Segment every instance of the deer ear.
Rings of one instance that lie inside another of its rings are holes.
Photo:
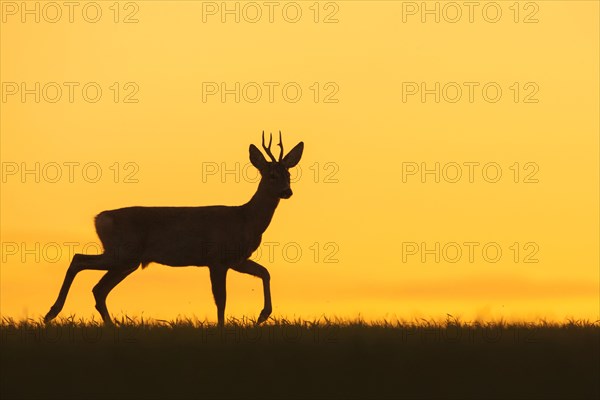
[[[304,146],[304,142],[300,142],[283,158],[282,163],[288,169],[293,167],[297,165],[300,160],[302,156]]]
[[[260,151],[255,145],[251,144],[250,143],[249,152],[249,157],[252,164],[254,166],[259,170],[261,170],[265,168],[267,163],[266,159]]]

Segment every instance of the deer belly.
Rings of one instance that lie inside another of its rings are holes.
[[[174,240],[167,243],[161,243],[161,245],[153,246],[149,243],[143,256],[143,262],[155,262],[166,265],[173,266],[193,266],[230,265],[249,258],[259,245],[261,241],[229,241],[189,240],[181,241]]]

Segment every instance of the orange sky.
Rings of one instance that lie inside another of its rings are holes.
[[[0,79],[2,186],[0,197],[2,255],[0,301],[2,317],[37,317],[45,313],[55,299],[73,251],[95,252],[94,214],[123,206],[240,204],[246,202],[257,187],[248,158],[248,144],[260,144],[260,131],[283,131],[286,150],[304,140],[304,158],[294,171],[293,198],[281,202],[256,258],[271,271],[274,315],[312,317],[323,315],[372,318],[443,318],[447,313],[469,319],[599,318],[598,7],[598,2],[519,2],[518,13],[511,2],[500,2],[501,14],[497,23],[491,8],[475,9],[471,23],[466,6],[456,24],[449,3],[439,2],[440,22],[418,8],[421,2],[320,2],[277,3],[271,23],[265,5],[258,20],[254,10],[239,2],[239,22],[221,9],[220,2],[151,2],[128,3],[100,2],[100,18],[90,6],[74,10],[72,24],[66,7],[56,23],[56,10],[40,2],[39,24],[15,2],[2,2]],[[151,267],[133,274],[112,292],[107,302],[111,313],[167,318],[183,315],[216,320],[207,269]],[[257,316],[262,304],[261,281],[231,272],[228,278],[228,316]],[[95,315],[91,290],[102,272],[86,271],[77,276],[62,314]]]

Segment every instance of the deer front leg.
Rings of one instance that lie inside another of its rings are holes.
[[[270,275],[267,269],[261,265],[251,260],[245,260],[239,264],[231,267],[233,270],[261,278],[263,282],[264,300],[264,306],[258,318],[257,323],[259,324],[267,320],[271,313],[272,309],[270,287]]]
[[[224,325],[224,318],[226,299],[226,280],[227,268],[220,267],[214,266],[216,267],[209,267],[212,290],[215,301],[217,308],[218,326],[221,327]]]

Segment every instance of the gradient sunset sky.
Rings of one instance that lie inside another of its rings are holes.
[[[132,206],[236,205],[246,202],[256,190],[256,171],[249,165],[248,144],[260,145],[260,133],[282,131],[286,150],[304,140],[304,158],[292,172],[294,196],[281,202],[255,259],[272,273],[273,316],[313,318],[320,315],[372,319],[445,318],[447,313],[464,319],[559,320],[570,318],[599,320],[599,4],[592,1],[497,2],[501,10],[474,8],[471,23],[467,7],[456,9],[439,2],[439,15],[422,13],[421,2],[280,2],[269,21],[269,9],[227,2],[234,14],[223,13],[220,2],[97,2],[101,10],[76,8],[70,23],[68,9],[57,10],[40,5],[40,22],[20,9],[22,3],[2,2],[0,77],[2,82],[0,155],[2,160],[0,314],[9,318],[40,317],[55,300],[73,252],[98,252],[92,217],[103,210]],[[107,299],[111,313],[167,319],[183,315],[216,320],[207,268],[169,268],[154,264],[129,276]],[[226,316],[257,316],[262,304],[261,280],[229,272]],[[85,270],[77,277],[61,315],[97,316],[91,291],[103,272]]]

